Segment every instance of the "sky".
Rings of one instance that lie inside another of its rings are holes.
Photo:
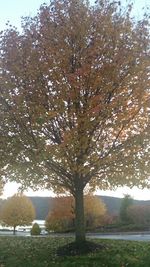
[[[11,24],[20,28],[21,23],[21,19],[19,19],[23,16],[34,16],[39,8],[41,4],[51,2],[48,0],[4,0],[0,0],[0,30],[2,30],[4,29],[7,22],[8,21],[10,21]],[[134,6],[134,12],[138,18],[140,15],[142,11],[142,7],[145,6],[149,6],[150,8],[150,0],[133,0]],[[129,0],[120,0],[124,3],[131,1]],[[94,0],[91,0],[91,2],[94,2]]]
[[[20,31],[21,25],[21,17],[29,16],[33,16],[36,15],[37,11],[42,3],[49,3],[49,0],[0,0],[0,31],[5,29],[6,27],[6,23],[9,21],[12,25],[17,27]],[[116,190],[112,191],[106,190],[108,191],[97,191],[96,193],[100,195],[107,195],[117,197],[123,197],[125,193],[126,194],[130,194],[134,199],[138,199],[149,200],[150,198],[150,190],[146,189],[142,190],[136,188],[130,189],[126,187],[122,187],[124,188],[119,188]],[[146,7],[147,5],[150,9],[150,0],[133,0],[134,6],[134,15],[138,18],[140,18],[142,12],[142,7]],[[4,193],[2,197],[6,198],[11,196],[15,193],[17,192],[18,185],[15,183],[7,183],[4,189]],[[29,196],[54,196],[54,194],[50,191],[46,190],[33,192],[32,190],[27,191],[29,192],[24,192]],[[125,3],[130,1],[122,0]]]

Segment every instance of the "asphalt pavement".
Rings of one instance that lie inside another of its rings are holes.
[[[104,233],[106,234],[92,233],[87,233],[87,237],[89,238],[96,239],[107,239],[120,240],[124,240],[141,241],[145,241],[150,242],[150,232],[143,232],[141,233],[120,233],[110,234]],[[57,234],[53,233],[45,236],[60,237],[70,237],[75,235],[73,234]],[[0,236],[13,236],[13,232],[11,231],[0,231]],[[30,236],[30,232],[18,232],[17,230],[16,235],[17,236],[26,236],[26,237]],[[40,235],[42,237],[46,235]]]
[[[134,234],[130,233],[126,234],[125,233],[109,234],[91,234],[93,233],[86,235],[91,238],[106,239],[120,240],[124,240],[141,241],[149,241],[150,243],[150,234],[145,233],[141,233],[137,234],[139,233]]]

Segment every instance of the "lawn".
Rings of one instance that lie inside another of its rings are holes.
[[[94,253],[90,253],[86,255],[78,256],[63,257],[57,256],[57,248],[68,243],[72,241],[72,239],[66,238],[37,237],[14,237],[0,237],[0,267],[59,267],[57,266],[64,267],[150,267],[150,242],[121,241],[119,240],[95,240],[95,242],[102,243],[104,248]]]

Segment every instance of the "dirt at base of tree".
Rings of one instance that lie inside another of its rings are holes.
[[[98,251],[106,248],[106,245],[98,244],[90,241],[86,241],[84,242],[79,244],[75,242],[70,243],[64,246],[58,248],[57,253],[58,256],[71,256],[82,255],[87,254],[92,252],[96,252]]]

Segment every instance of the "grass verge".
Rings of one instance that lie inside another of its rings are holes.
[[[68,244],[74,240],[70,238],[62,238],[40,237],[14,237],[0,237],[0,267],[66,267],[129,267],[150,267],[150,242],[121,241],[119,240],[94,240],[97,244],[101,244],[100,249],[88,254],[79,256],[58,256],[57,251],[60,246],[64,246]]]

